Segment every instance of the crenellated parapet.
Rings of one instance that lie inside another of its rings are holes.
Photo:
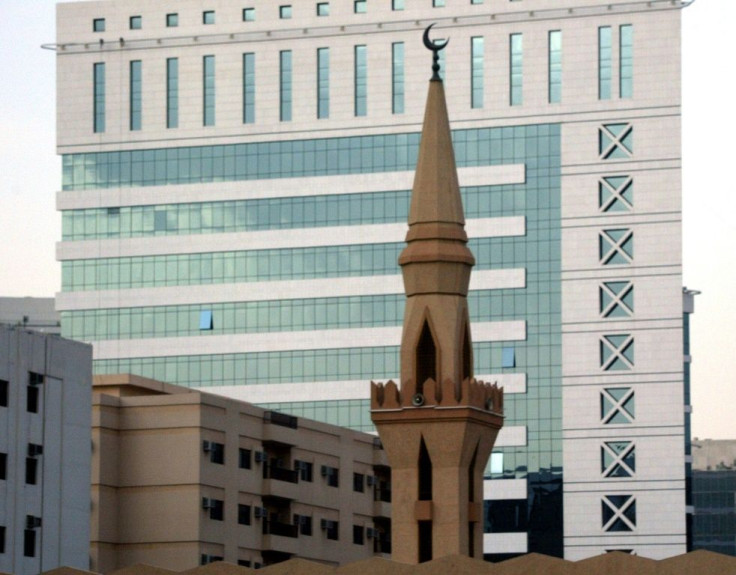
[[[442,385],[438,386],[437,382],[430,378],[425,381],[422,387],[423,393],[404,393],[394,381],[390,380],[385,383],[371,382],[371,410],[395,410],[407,408],[424,408],[439,407],[443,408],[458,407],[470,407],[490,412],[499,415],[503,415],[503,388],[495,384],[467,378],[458,386],[451,379],[445,379]],[[404,389],[413,390],[414,386],[408,381]],[[459,388],[459,398],[456,392]]]

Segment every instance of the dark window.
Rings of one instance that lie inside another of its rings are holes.
[[[301,481],[312,482],[313,480],[313,463],[299,460],[295,460],[294,465],[295,469],[299,471],[299,478]]]
[[[0,480],[5,480],[7,477],[7,454],[5,453],[0,453]]]
[[[0,380],[0,407],[8,407],[8,400],[9,382],[4,380]]]
[[[203,509],[209,512],[209,518],[214,520],[223,521],[224,519],[224,501],[205,497],[202,502]]]
[[[249,560],[243,560],[239,559],[237,562],[237,565],[245,567],[251,567],[251,561]]]
[[[142,27],[142,17],[140,16],[131,16],[129,22],[129,28],[132,30],[141,29]]]
[[[242,525],[251,525],[251,505],[238,504],[238,523]]]
[[[364,492],[365,477],[363,474],[355,473],[353,475],[353,490],[357,492]]]
[[[325,530],[326,538],[330,540],[339,540],[339,522],[330,520],[322,519],[321,524],[322,529]]]
[[[204,11],[203,14],[203,24],[207,25],[214,24],[215,24],[215,11]]]
[[[250,449],[239,448],[239,468],[244,469],[251,469],[251,455],[252,453]]]
[[[298,417],[274,411],[266,411],[264,414],[264,421],[277,425],[294,429],[298,428]]]
[[[36,533],[34,529],[24,529],[24,557],[35,557]]]
[[[326,477],[327,485],[333,487],[339,487],[339,469],[323,465],[321,468],[321,475]]]
[[[5,526],[0,526],[0,554],[4,554],[5,552],[5,538],[6,530]]]
[[[169,27],[178,27],[178,13],[171,13],[166,15],[166,26]]]
[[[201,559],[200,561],[201,565],[207,565],[214,562],[223,561],[223,557],[221,556],[217,556],[209,554],[203,554],[201,555]]]
[[[203,448],[206,453],[209,453],[209,458],[212,463],[220,464],[224,464],[225,460],[224,445],[220,443],[205,440],[203,443]]]
[[[37,373],[33,372],[29,372],[29,385],[40,385],[44,383],[44,375],[42,374]]]
[[[27,386],[27,411],[30,413],[38,413],[39,405],[39,388],[35,386]]]
[[[294,517],[294,525],[298,526],[299,532],[301,535],[310,536],[312,535],[312,518],[311,516],[295,514]]]
[[[38,460],[33,457],[27,457],[26,460],[25,476],[25,480],[26,484],[33,485],[37,484],[37,476]]]
[[[103,18],[96,18],[98,19],[93,19],[93,31],[96,32],[104,32],[105,30],[105,19]]]
[[[359,525],[353,525],[353,543],[357,545],[364,545],[364,527]]]

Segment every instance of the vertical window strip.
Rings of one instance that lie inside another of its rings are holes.
[[[510,34],[510,105],[514,106],[522,104],[523,62],[523,37],[521,33]]]
[[[203,56],[203,126],[215,126],[215,55]]]
[[[598,44],[599,52],[598,56],[599,88],[599,100],[607,100],[611,98],[612,64],[612,31],[610,26],[599,27],[598,32]]]
[[[404,42],[392,43],[392,114],[404,114]]]
[[[319,48],[317,51],[317,81],[318,91],[317,114],[318,119],[329,118],[329,48]]]
[[[548,103],[559,103],[561,99],[562,67],[562,40],[561,31],[549,31],[548,44]]]
[[[255,123],[255,53],[243,53],[243,124],[249,124]]]
[[[367,116],[367,50],[365,45],[356,45],[354,49],[354,116]]]
[[[93,67],[93,127],[94,133],[101,133],[105,132],[106,126],[106,113],[105,109],[106,105],[105,63],[95,63]]]
[[[167,128],[178,128],[179,116],[179,85],[178,58],[169,58],[167,61],[167,124]]]
[[[292,117],[292,53],[290,50],[280,51],[280,121],[291,121]]]
[[[621,25],[619,31],[620,56],[619,63],[619,92],[620,98],[633,98],[633,25]]]
[[[484,90],[484,37],[471,37],[471,108],[483,108]]]
[[[141,130],[142,120],[142,62],[139,60],[130,61],[130,66],[129,123],[130,131],[136,131]]]

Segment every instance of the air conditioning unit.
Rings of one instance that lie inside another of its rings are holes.
[[[366,478],[367,487],[368,486],[374,486],[377,482],[377,478],[374,476],[368,475]]]
[[[203,449],[205,453],[211,452],[214,448],[214,446],[212,441],[204,440],[203,443]]]
[[[26,529],[31,529],[40,528],[42,524],[42,518],[30,515],[26,515]]]
[[[28,457],[34,457],[39,456],[43,454],[43,446],[38,444],[29,443],[28,446]]]
[[[266,518],[268,514],[268,512],[266,508],[262,507],[255,507],[254,510],[254,514],[255,518]]]
[[[267,461],[267,455],[265,452],[257,451],[255,453],[255,461],[258,463],[262,463]]]
[[[370,527],[369,526],[366,530],[366,536],[368,539],[372,539],[376,537],[377,534],[375,529]]]
[[[202,507],[205,511],[206,510],[214,509],[216,504],[214,499],[210,498],[204,497],[202,499]]]

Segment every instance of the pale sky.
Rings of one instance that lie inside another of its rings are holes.
[[[733,137],[736,128],[734,99],[733,24],[736,20],[736,0],[698,0],[683,13],[683,166],[684,286],[704,292],[696,298],[696,312],[692,318],[692,380],[693,436],[703,438],[736,438],[736,425],[732,411],[736,405],[736,293],[736,208],[736,179],[730,172],[730,163],[735,163]],[[60,239],[60,217],[55,210],[55,195],[60,183],[60,163],[55,153],[55,80],[54,53],[39,48],[41,44],[55,42],[55,0],[0,0],[0,199],[0,296],[52,297],[60,285],[60,266],[55,260],[55,243]]]

